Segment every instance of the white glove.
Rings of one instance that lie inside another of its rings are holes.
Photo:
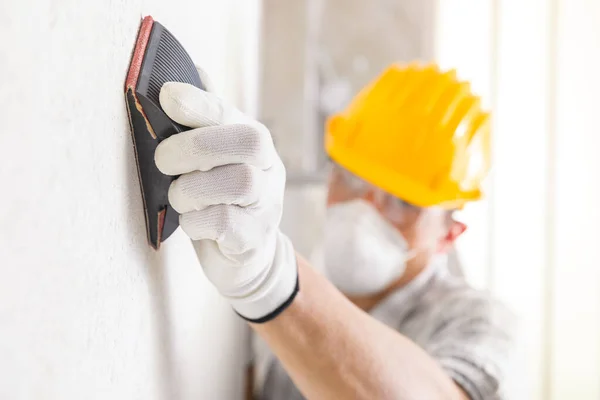
[[[180,225],[193,242],[198,258],[208,278],[241,316],[251,321],[262,322],[273,318],[290,304],[298,290],[296,256],[290,240],[279,231],[285,182],[285,169],[276,151],[269,131],[265,126],[243,114],[214,95],[187,84],[170,82],[164,85],[160,93],[160,102],[163,109],[171,119],[193,129],[172,136],[160,143],[155,152],[155,159],[158,169],[166,175],[182,175],[172,183],[169,192],[169,202],[180,215]]]

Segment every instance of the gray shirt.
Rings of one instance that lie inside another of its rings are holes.
[[[474,400],[507,399],[505,382],[510,372],[510,359],[515,343],[515,318],[505,307],[485,292],[473,289],[460,277],[450,274],[446,263],[434,263],[407,285],[393,293],[370,311],[370,315],[408,337],[434,358],[454,381]],[[262,400],[299,400],[304,398],[297,389],[282,366],[259,339],[254,346],[258,376],[257,380],[258,398]]]

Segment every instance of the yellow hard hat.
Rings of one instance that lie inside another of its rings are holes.
[[[457,80],[455,71],[442,72],[434,65],[420,66],[416,64],[404,65],[392,65],[379,77],[360,92],[343,113],[331,117],[326,123],[325,148],[330,157],[344,168],[389,193],[417,206],[440,206],[447,209],[460,208],[468,201],[476,200],[481,197],[481,184],[490,167],[490,115],[481,109],[480,98],[471,93],[470,84]]]

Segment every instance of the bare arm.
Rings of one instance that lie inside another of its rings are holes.
[[[323,277],[311,270],[305,261],[296,259],[292,243],[278,228],[281,217],[285,184],[285,168],[275,149],[270,132],[264,125],[252,120],[214,95],[186,83],[168,82],[160,90],[161,107],[171,119],[192,129],[171,136],[158,144],[154,156],[157,168],[164,174],[178,177],[169,188],[169,202],[179,214],[181,228],[191,238],[199,261],[207,277],[230,303],[237,313],[249,320],[273,320],[253,327],[266,341],[285,366],[301,391],[310,398],[419,399],[461,399],[460,391],[431,358],[407,339],[376,321],[350,303]],[[278,316],[274,316],[280,306],[295,294],[298,272],[301,289],[291,305]]]
[[[245,378],[245,400],[253,400],[254,398],[254,383],[253,379],[254,375],[254,368],[253,364],[251,364],[247,366]]]
[[[253,329],[264,339],[283,364],[300,391],[308,398],[329,399],[349,398],[372,399],[467,399],[466,395],[422,349],[405,337],[374,319],[352,304],[322,276],[312,269],[303,258],[298,257],[298,269],[301,289],[291,305],[275,319],[263,324],[252,324]]]

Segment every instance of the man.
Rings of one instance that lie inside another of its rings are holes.
[[[162,141],[154,155],[158,168],[167,175],[181,175],[170,187],[169,201],[180,214],[181,227],[190,237],[207,277],[268,346],[276,358],[262,357],[260,397],[264,399],[497,399],[504,398],[503,387],[512,345],[512,317],[499,303],[448,273],[444,255],[466,227],[453,219],[453,211],[480,197],[480,185],[489,168],[489,118],[466,83],[458,81],[453,72],[442,73],[434,66],[392,66],[360,93],[344,113],[329,119],[325,147],[335,164],[330,177],[323,267],[326,278],[295,253],[291,241],[279,231],[286,173],[267,129],[210,94],[184,84],[166,83],[159,95],[163,109],[174,120],[193,129]]]

